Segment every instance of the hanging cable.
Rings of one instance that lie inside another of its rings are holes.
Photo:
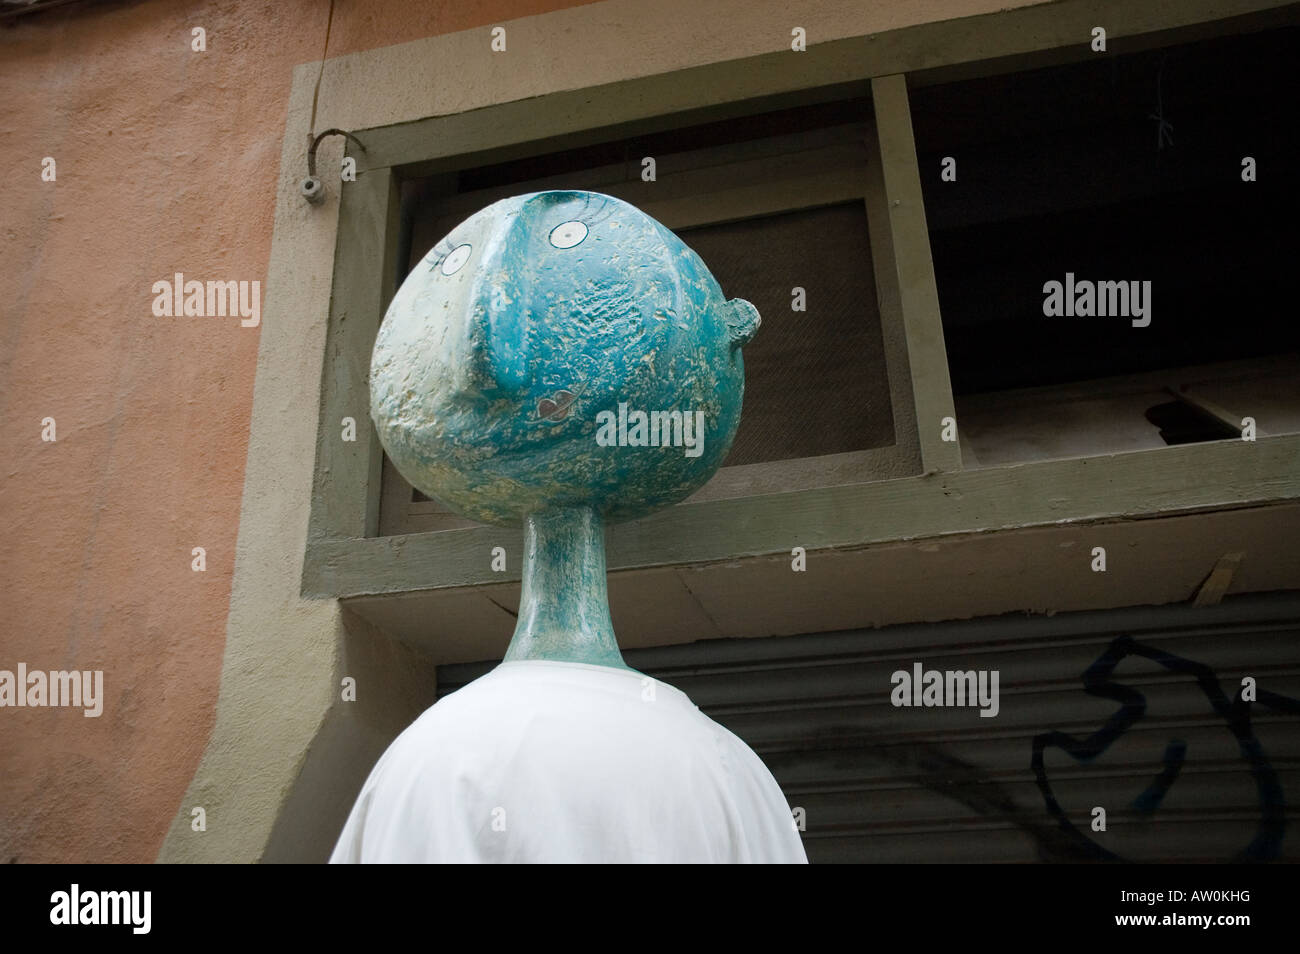
[[[335,135],[342,136],[355,143],[362,152],[366,151],[364,144],[355,136],[342,129],[334,128],[328,129],[318,134],[314,133],[319,94],[328,52],[335,1],[331,0],[327,20],[325,39],[320,68],[313,93],[311,117],[309,123],[311,140],[307,156],[307,177],[300,182],[300,193],[310,204],[320,204],[324,198],[323,185],[316,172],[316,153],[321,141],[326,137]]]

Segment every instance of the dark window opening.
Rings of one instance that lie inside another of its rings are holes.
[[[1143,414],[1168,387],[1186,386],[1186,371],[1200,384],[1231,390],[1243,417],[1267,404],[1270,433],[1290,432],[1300,416],[1300,323],[1294,320],[1297,199],[1294,177],[1300,141],[1294,116],[1294,76],[1300,29],[1286,28],[1128,54],[1098,55],[1073,64],[913,90],[911,103],[950,374],[966,436],[992,437],[996,422],[971,416],[1008,413],[1009,402],[990,400],[997,393],[1029,387],[1041,421],[1095,433],[1070,453],[1159,445],[1154,423]],[[1045,316],[1050,281],[1060,283],[1063,308],[1072,281],[1075,301],[1094,310],[1093,316]],[[1094,413],[1062,412],[1049,390],[1067,385],[1073,401],[1091,400]],[[1101,417],[1115,413],[1117,395],[1149,385],[1153,393],[1128,402],[1123,423]],[[1222,428],[1175,428],[1183,440],[1209,440],[1227,436]],[[956,181],[941,179],[945,156],[956,160]],[[1251,361],[1268,363],[1251,391]],[[1243,181],[1243,159],[1252,158],[1256,181]],[[1104,288],[1107,308],[1120,314],[1096,315]],[[1045,441],[1028,456],[1055,455]],[[1035,409],[1015,410],[1025,428]],[[1141,309],[1123,298],[1138,292]],[[1218,384],[1214,367],[1227,369]],[[1097,382],[1090,394],[1080,383]]]
[[[1294,81],[1300,29],[1259,33],[914,91],[911,102],[954,391],[958,394],[1040,385],[1300,349],[1300,324],[1293,320],[1297,198]],[[1138,329],[1120,318],[1044,317],[1044,282],[1065,280],[1068,271],[1078,280],[1151,281],[1151,325]],[[957,159],[956,182],[939,180],[944,156]],[[1257,182],[1242,182],[1242,159],[1255,159]]]

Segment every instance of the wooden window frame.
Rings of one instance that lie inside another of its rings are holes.
[[[867,150],[874,141],[871,115],[863,114],[856,119],[804,132],[703,148],[672,156],[661,163],[654,185],[629,180],[626,163],[583,170],[583,186],[630,201],[671,230],[695,228],[861,201],[872,237],[885,229],[882,184]],[[724,467],[684,504],[914,475],[922,471],[909,378],[908,359],[900,311],[896,307],[878,317],[891,404],[894,441],[889,445],[817,456],[781,459]],[[411,485],[384,459],[378,535],[441,531],[474,526],[433,501],[413,501]],[[451,225],[496,200],[520,193],[573,187],[569,176],[554,176],[453,195],[439,204],[438,227],[424,231],[412,252],[421,253]],[[874,282],[890,282],[875,266]],[[743,288],[732,292],[744,298]]]
[[[802,488],[683,504],[609,531],[609,570],[720,562],[788,553],[795,544],[808,549],[854,548],[903,539],[1132,516],[1157,516],[1300,499],[1300,437],[1288,435],[1243,442],[1219,442],[963,471],[959,443],[941,440],[941,421],[955,416],[906,87],[1087,58],[1090,27],[1107,11],[1111,44],[1124,40],[1130,49],[1160,46],[1283,22],[1290,14],[1267,0],[1188,0],[1178,5],[1132,11],[1123,4],[1068,1],[835,41],[815,59],[787,53],[733,61],[388,126],[353,131],[367,147],[357,158],[359,178],[342,189],[324,365],[312,505],[301,592],[309,598],[366,598],[518,580],[517,561],[507,574],[492,574],[487,556],[493,546],[517,547],[518,531],[487,527],[387,536],[378,535],[383,453],[367,415],[369,349],[398,279],[399,183],[406,179],[798,105],[870,94],[873,110],[866,192],[882,326],[901,329],[922,472],[919,476]],[[347,416],[357,421],[357,441],[339,441],[340,423]]]

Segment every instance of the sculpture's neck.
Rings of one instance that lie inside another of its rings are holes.
[[[576,507],[531,514],[526,518],[522,592],[517,625],[504,661],[533,660],[569,661],[627,669],[615,638],[607,600],[603,523],[598,513],[590,507]]]

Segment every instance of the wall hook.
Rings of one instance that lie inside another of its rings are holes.
[[[316,153],[319,145],[323,138],[333,135],[343,136],[357,145],[362,152],[366,151],[364,144],[355,136],[341,129],[331,128],[320,133],[313,140],[308,152],[308,175],[300,182],[300,193],[310,204],[320,204],[323,200],[325,195],[323,185],[316,174]]]

